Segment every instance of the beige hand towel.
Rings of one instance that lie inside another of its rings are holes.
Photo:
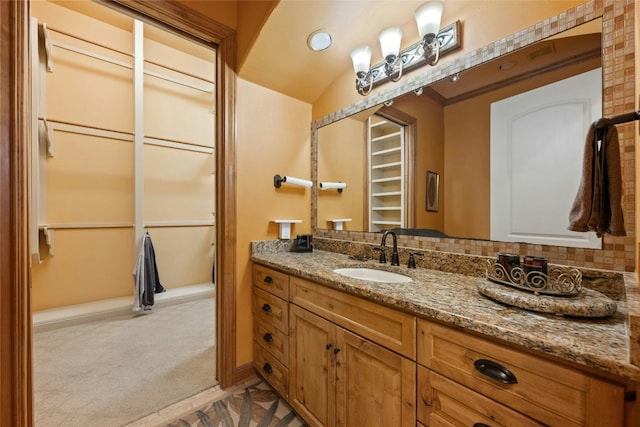
[[[624,222],[621,204],[622,196],[622,187],[620,155],[617,130],[613,124],[597,131],[593,122],[587,133],[583,162],[583,172],[579,188],[569,216],[569,230],[581,232],[594,231],[600,237],[605,233],[617,236],[625,236]]]

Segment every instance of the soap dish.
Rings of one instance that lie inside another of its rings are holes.
[[[504,266],[491,260],[487,260],[486,278],[493,282],[513,287],[522,290],[531,292],[537,295],[544,295],[568,297],[575,297],[580,293],[582,286],[582,274],[578,269],[556,266],[549,266],[546,274],[539,271],[535,271],[525,272],[520,266],[516,266],[507,271]]]

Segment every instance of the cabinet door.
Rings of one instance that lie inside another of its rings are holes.
[[[336,404],[337,426],[400,427],[416,425],[415,408],[416,384],[416,364],[410,360],[341,328],[337,328],[336,376]]]
[[[292,305],[290,315],[290,367],[289,402],[298,413],[313,426],[335,426],[335,358],[334,351],[336,347],[335,325],[303,309]]]
[[[524,427],[541,427],[542,425],[529,418],[461,385],[423,367],[418,366],[418,416],[419,421],[430,427],[453,427],[476,426],[507,427],[513,426]]]

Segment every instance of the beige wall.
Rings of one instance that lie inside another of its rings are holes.
[[[445,171],[444,158],[444,144],[443,107],[425,94],[418,97],[410,94],[395,101],[392,108],[399,110],[416,119],[416,136],[414,146],[414,158],[407,161],[413,162],[414,194],[408,194],[406,198],[413,198],[414,204],[414,226],[409,228],[423,228],[444,231],[444,224],[445,208],[441,201],[445,198],[444,186],[440,184],[439,195],[439,208],[438,212],[426,211],[426,172],[430,171],[440,174],[441,179]]]
[[[310,179],[310,136],[311,106],[305,103],[238,78],[237,93],[237,243],[236,263],[237,267],[237,354],[237,367],[252,361],[251,269],[250,256],[250,241],[278,239],[278,226],[270,221],[277,219],[302,219],[303,223],[293,225],[291,235],[310,233],[310,199],[311,189],[283,184],[279,189],[273,186],[273,176],[277,174]]]
[[[367,228],[362,219],[365,219],[367,173],[365,169],[366,155],[366,144],[358,143],[366,140],[366,122],[348,117],[332,126],[321,127],[318,131],[318,181],[344,182],[348,185],[341,194],[335,189],[318,191],[318,228],[324,228],[333,229],[334,225],[329,220],[340,218],[349,218],[353,220],[344,224],[344,230],[362,230]]]
[[[39,116],[53,126],[53,156],[42,160],[40,222],[53,230],[53,257],[46,246],[40,245],[43,262],[33,264],[32,308],[36,311],[118,297],[133,296],[133,272],[136,248],[141,236],[135,236],[136,198],[142,202],[140,220],[152,236],[162,285],[168,289],[211,281],[215,229],[210,225],[185,227],[176,223],[213,222],[215,202],[213,94],[145,74],[142,100],[134,96],[133,73],[133,20],[94,3],[33,1],[32,15],[47,24],[52,41],[53,72],[41,72]],[[167,33],[162,35],[153,29],[145,39],[145,58],[157,65],[146,64],[145,69],[212,91],[215,74],[214,52]],[[142,161],[136,163],[134,155],[134,99],[143,111],[144,137],[155,138],[144,142]],[[56,42],[108,57],[129,65],[125,67],[58,46]],[[143,180],[143,192],[136,194],[134,182],[136,174]],[[99,45],[108,45],[130,55],[118,54]],[[178,63],[189,75],[171,70]],[[79,7],[88,16],[64,6]]]

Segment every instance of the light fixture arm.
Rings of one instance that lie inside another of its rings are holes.
[[[371,67],[367,73],[362,77],[358,76],[356,79],[356,88],[357,92],[364,96],[368,95],[374,87],[390,80],[397,81],[401,78],[403,74],[426,64],[435,65],[442,56],[460,47],[461,43],[459,36],[461,21],[456,21],[441,30],[431,43],[425,45],[425,40],[428,36],[418,42],[399,52],[395,61],[400,64],[394,67],[390,67],[387,61],[383,61]]]

